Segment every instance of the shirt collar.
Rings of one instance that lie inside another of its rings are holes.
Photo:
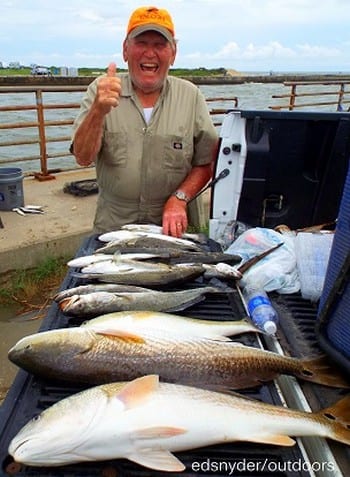
[[[130,97],[134,95],[135,93],[130,77],[128,73],[122,73],[121,75],[120,73],[121,83],[122,88],[121,95],[123,97]],[[169,77],[167,77],[163,88],[161,92],[160,97],[163,97],[167,92],[169,88],[170,84],[170,82]]]

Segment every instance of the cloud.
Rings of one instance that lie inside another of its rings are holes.
[[[179,39],[179,49],[175,67],[226,67],[244,70],[298,70],[302,69],[327,71],[342,70],[350,65],[349,40],[350,4],[347,0],[162,0],[162,7],[169,9],[175,21],[176,34]],[[121,0],[116,4],[115,0],[61,0],[55,3],[44,0],[4,0],[0,18],[0,62],[19,61],[24,64],[37,63],[52,65],[56,62],[69,66],[104,66],[113,59],[121,62],[121,50],[128,18],[132,10],[140,5],[139,1]]]

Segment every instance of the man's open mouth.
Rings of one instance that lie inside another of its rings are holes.
[[[156,72],[158,70],[158,66],[157,64],[149,63],[143,63],[139,66],[141,66],[142,71],[149,72]]]

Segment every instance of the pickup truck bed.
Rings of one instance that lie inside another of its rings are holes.
[[[280,224],[286,224],[293,229],[336,220],[350,154],[350,113],[320,113],[253,111],[232,111],[225,119],[220,133],[221,139],[215,176],[225,169],[229,171],[225,178],[217,182],[212,193],[209,248],[215,249],[224,230],[231,222],[237,219],[250,225],[272,228]],[[350,447],[316,438],[303,438],[293,448],[236,443],[183,452],[179,456],[186,466],[186,470],[178,476],[205,477],[209,475],[268,477],[343,477],[350,475]],[[29,467],[20,467],[13,463],[7,454],[8,445],[11,439],[28,420],[53,403],[83,388],[64,383],[40,380],[20,370],[0,410],[0,471],[4,476],[97,477],[143,477],[177,475],[149,470],[125,460],[84,464],[48,469]],[[271,298],[280,316],[280,323],[277,338],[259,337],[247,334],[238,339],[245,344],[261,347],[296,357],[311,357],[321,353],[315,331],[317,307],[301,298],[300,294],[286,295],[271,294]],[[256,389],[241,393],[277,405],[286,404],[292,408],[315,411],[332,404],[346,394],[345,390],[328,388],[283,376],[274,382]],[[246,314],[239,290],[234,288],[233,292],[207,296],[206,300],[187,310],[184,315],[223,320],[240,319]],[[80,325],[79,320],[67,318],[59,311],[57,305],[53,303],[42,325],[41,330]],[[76,255],[88,255],[99,246],[95,236],[86,239]],[[63,289],[81,284],[69,272],[62,285]],[[197,281],[186,286],[203,286]]]
[[[20,369],[0,411],[0,459],[2,476],[19,476],[81,477],[106,476],[115,477],[124,476],[147,477],[171,475],[204,477],[210,475],[252,475],[256,477],[311,476],[310,468],[324,468],[327,472],[327,466],[331,466],[332,471],[329,475],[342,475],[333,472],[333,468],[342,469],[343,475],[348,475],[350,456],[349,449],[342,445],[328,444],[322,439],[311,438],[299,440],[293,448],[242,443],[219,445],[177,454],[186,466],[185,472],[179,474],[151,471],[125,460],[78,464],[61,467],[48,468],[22,467],[14,463],[7,453],[8,444],[17,431],[31,418],[59,400],[83,389],[83,387],[61,382],[51,382],[33,377]],[[277,340],[260,339],[254,334],[241,335],[238,340],[247,345],[273,348],[281,344],[287,353],[299,356],[308,356],[320,353],[314,333],[316,310],[309,302],[305,302],[299,295],[282,297],[278,295],[274,301],[282,320]],[[305,383],[298,385],[295,379],[284,377],[275,382],[241,393],[253,398],[278,405],[282,404],[284,400],[291,401],[291,407],[305,407],[302,396],[304,392],[312,409],[318,409],[334,402],[343,394],[343,390],[336,390]],[[203,319],[220,319],[225,320],[240,319],[246,315],[239,291],[235,288],[232,293],[223,293],[208,296],[204,301],[188,309],[182,314]],[[41,330],[81,325],[79,319],[66,317],[60,312],[56,304],[52,304],[42,325]],[[77,255],[88,255],[98,247],[97,237],[93,236],[86,239]],[[62,285],[62,290],[82,283],[69,272]],[[203,286],[200,280],[185,286]],[[216,245],[214,241],[209,241],[211,248]],[[326,471],[318,475],[328,475]]]

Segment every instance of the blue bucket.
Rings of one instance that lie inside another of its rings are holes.
[[[20,207],[24,206],[23,183],[23,176],[21,168],[10,168],[0,168],[0,210],[12,210],[13,208]]]

